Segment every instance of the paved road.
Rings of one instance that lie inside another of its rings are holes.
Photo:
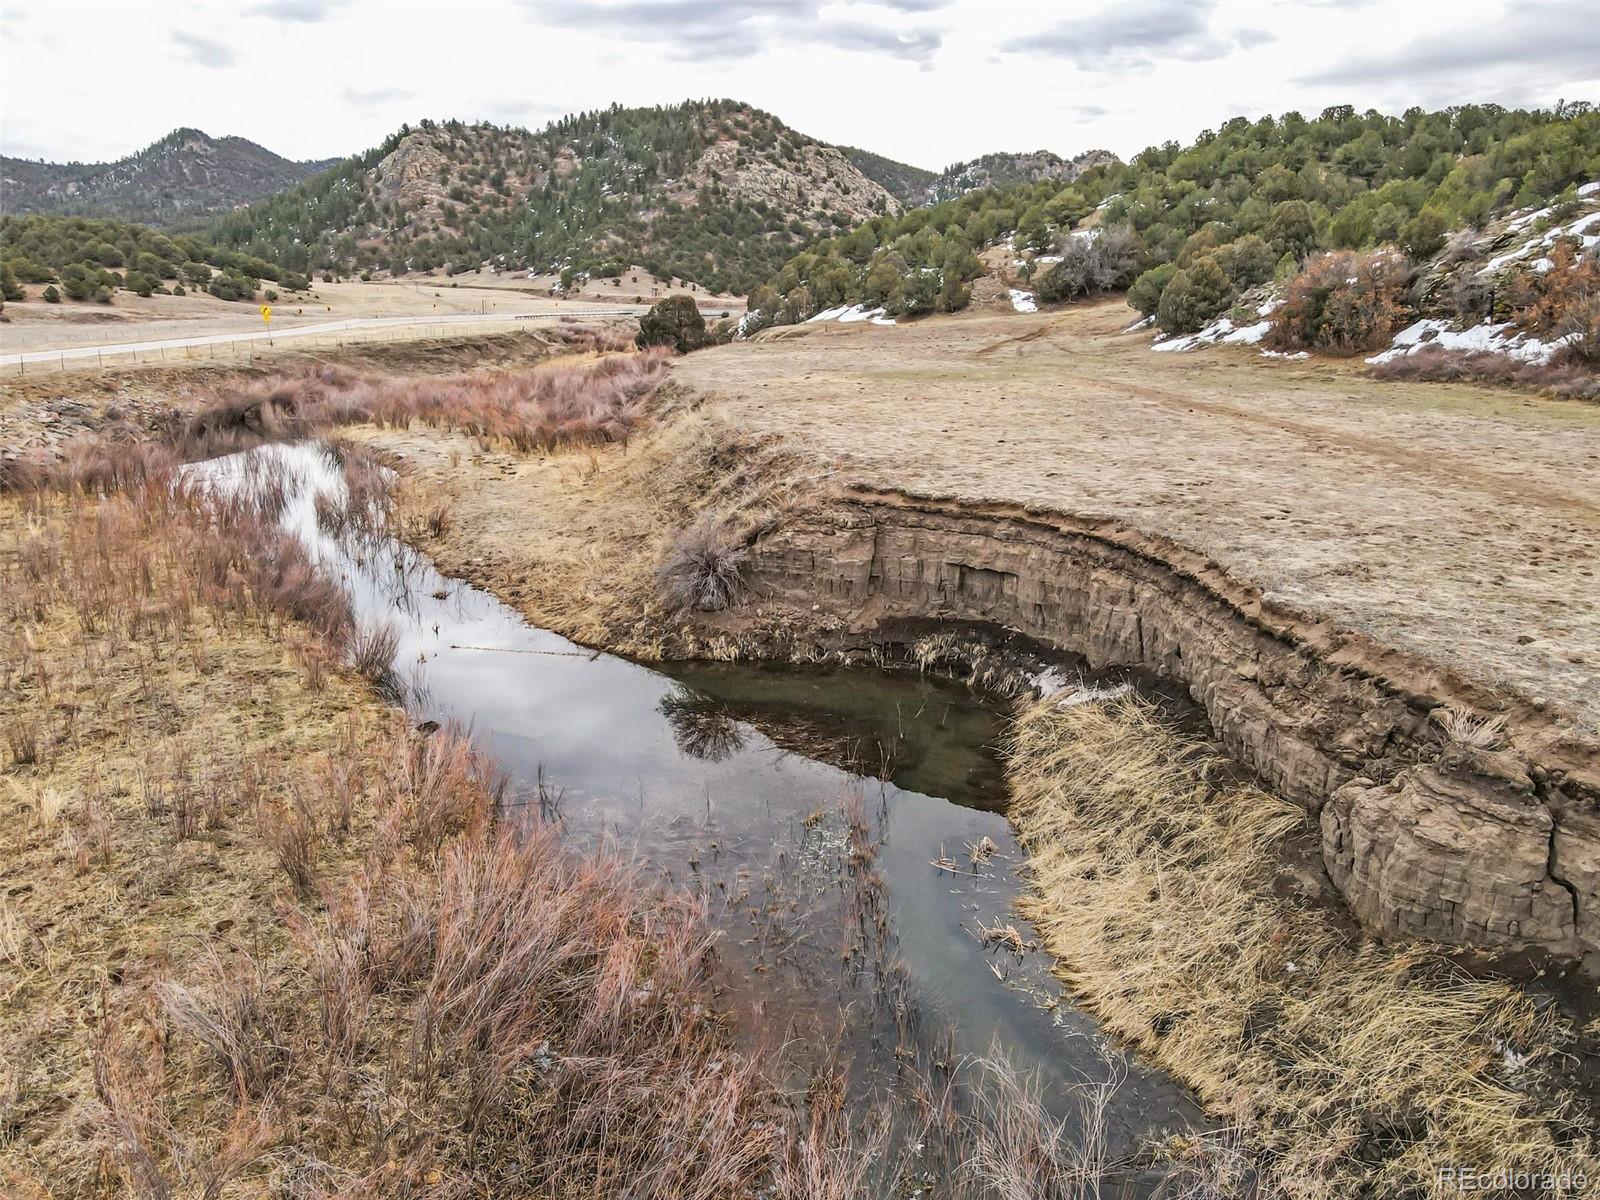
[[[649,309],[644,305],[616,305],[566,309],[545,313],[495,315],[473,314],[419,315],[382,318],[354,318],[317,324],[292,326],[273,331],[223,333],[137,342],[108,343],[63,349],[30,351],[0,355],[0,367],[39,362],[59,363],[108,356],[247,342],[277,341],[349,331],[379,328],[429,327],[553,321],[565,317],[614,316],[638,316]]]

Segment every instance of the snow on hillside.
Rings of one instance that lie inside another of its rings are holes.
[[[1525,362],[1541,364],[1546,362],[1571,339],[1563,338],[1545,342],[1520,332],[1510,323],[1472,325],[1463,330],[1454,330],[1447,319],[1422,319],[1396,334],[1390,348],[1365,359],[1368,364],[1382,364],[1430,348],[1466,353],[1497,353]]]
[[[886,310],[882,307],[869,308],[863,304],[839,306],[819,312],[807,320],[806,324],[813,324],[834,321],[844,324],[856,323],[866,321],[876,325],[895,325],[895,321],[886,315]]]
[[[1206,346],[1221,344],[1236,345],[1255,345],[1264,339],[1272,323],[1266,319],[1280,304],[1275,300],[1267,300],[1257,305],[1256,314],[1262,320],[1239,327],[1228,317],[1219,318],[1195,333],[1181,336],[1159,337],[1152,345],[1152,350],[1164,352],[1187,352]]]

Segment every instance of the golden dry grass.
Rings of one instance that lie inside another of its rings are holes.
[[[659,658],[670,639],[676,656],[720,657],[716,636],[668,612],[658,593],[657,570],[677,534],[710,513],[725,524],[735,541],[772,522],[804,482],[796,478],[795,465],[776,444],[742,437],[724,422],[701,412],[658,409],[644,429],[626,443],[560,456],[519,454],[430,428],[348,427],[342,436],[374,446],[404,468],[398,499],[404,535],[431,555],[442,570],[488,588],[535,623],[580,641],[648,659]],[[430,532],[429,513],[446,510],[450,518],[440,534]],[[745,617],[760,622],[759,610]]]
[[[291,615],[311,597],[339,612],[261,514],[180,486],[166,470],[107,494],[71,485],[0,498],[0,562],[8,634],[0,645],[6,811],[0,837],[11,883],[0,909],[0,1035],[0,1191],[23,1196],[451,1196],[505,1192],[553,1197],[609,1195],[631,1187],[654,1197],[852,1195],[875,1147],[854,1148],[840,1114],[790,1110],[762,1059],[734,1052],[710,997],[711,937],[695,904],[647,885],[639,868],[614,855],[570,853],[550,827],[516,829],[498,820],[499,776],[460,736],[417,737],[377,703],[341,655],[360,643],[344,620],[313,627]],[[787,1169],[813,1141],[817,1120],[841,1135],[801,1177]]]
[[[1287,836],[1306,819],[1301,811],[1253,787],[1225,781],[1225,762],[1167,726],[1140,700],[1066,706],[1042,700],[1021,711],[1011,741],[1012,816],[1027,849],[1036,893],[1022,903],[1073,986],[1111,1031],[1136,1044],[1196,1090],[1210,1110],[1239,1126],[1261,1154],[1273,1185],[1290,1197],[1450,1195],[1441,1167],[1597,1172],[1592,1139],[1571,1128],[1557,1103],[1531,1100],[1529,1088],[1555,1031],[1522,994],[1505,984],[1467,979],[1423,949],[1397,950],[1350,940],[1319,910],[1275,895],[1272,886]]]
[[[258,472],[267,503],[256,509],[183,486],[164,462],[108,491],[58,474],[45,486],[0,498],[0,574],[7,632],[0,644],[6,816],[0,832],[10,885],[0,906],[0,1192],[21,1196],[454,1198],[469,1195],[860,1200],[894,1186],[882,1136],[847,1118],[842,1084],[818,1077],[801,1097],[780,1088],[796,1064],[734,1049],[713,998],[714,940],[695,901],[648,884],[644,868],[611,853],[573,853],[549,825],[515,826],[499,818],[500,776],[464,739],[448,731],[420,738],[376,702],[345,657],[362,646],[346,613],[270,521],[278,475]],[[1036,1170],[1057,1169],[1047,1123],[1026,1103],[988,1154],[1021,1156]],[[954,1146],[983,1132],[959,1120],[945,1132]],[[979,1176],[962,1197],[994,1194]]]
[[[6,635],[0,645],[0,751],[0,853],[7,865],[0,1003],[0,1177],[15,1194],[81,1194],[113,1184],[117,1173],[96,1149],[103,1082],[96,1079],[96,1055],[110,1039],[162,1049],[180,1104],[174,1120],[227,1129],[232,1109],[191,1083],[205,1074],[204,1057],[167,1043],[154,1008],[158,983],[202,975],[214,959],[248,953],[266,971],[283,969],[290,947],[275,913],[284,880],[258,825],[288,803],[294,784],[378,733],[392,720],[307,628],[243,607],[228,612],[179,593],[185,576],[174,557],[193,551],[195,530],[118,519],[117,504],[71,495],[0,499],[0,578],[4,586]],[[360,819],[319,846],[319,869],[350,862]],[[190,1148],[201,1160],[227,1140],[198,1135]]]

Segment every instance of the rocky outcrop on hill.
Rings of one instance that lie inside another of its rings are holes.
[[[677,198],[685,201],[695,190],[713,183],[750,203],[762,202],[777,209],[799,213],[844,214],[852,225],[883,213],[899,213],[901,203],[879,184],[866,177],[837,147],[813,142],[802,144],[791,159],[749,155],[737,140],[723,139],[708,147],[686,175]]]
[[[1119,160],[1107,150],[1088,150],[1067,160],[1050,151],[1041,150],[1029,153],[995,153],[949,166],[932,181],[927,190],[927,203],[938,203],[980,188],[1005,186],[1048,179],[1070,182],[1093,167],[1114,163]]]

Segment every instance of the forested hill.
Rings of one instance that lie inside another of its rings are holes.
[[[473,269],[487,262],[497,267],[612,272],[630,264],[740,294],[773,274],[798,247],[824,233],[847,229],[874,215],[894,215],[901,203],[839,149],[799,134],[769,114],[727,99],[651,108],[611,108],[564,118],[539,131],[453,121],[402,128],[382,145],[292,189],[220,220],[208,231],[219,243],[305,271]]]
[[[1178,270],[1203,257],[1211,263],[1201,272],[1219,294],[1201,307],[1224,308],[1229,294],[1292,267],[1314,249],[1394,245],[1416,258],[1437,254],[1451,230],[1479,228],[1507,210],[1545,204],[1600,174],[1600,112],[1583,103],[1536,112],[1473,104],[1430,113],[1416,108],[1396,117],[1337,105],[1310,119],[1297,113],[1231,121],[1184,146],[1171,142],[1145,150],[1128,163],[1095,165],[1070,183],[1052,180],[975,190],[942,204],[877,218],[803,250],[751,298],[763,321],[793,321],[846,302],[881,306],[901,314],[960,308],[968,302],[968,283],[984,271],[975,251],[1007,238],[1018,254],[1057,254],[1090,241],[1089,230],[1114,231],[1115,260],[1086,263],[1080,253],[1038,275],[1042,299],[1057,299],[1139,280],[1138,305],[1150,312]]]
[[[938,177],[935,172],[907,164],[856,147],[840,146],[841,152],[869,178],[880,184],[906,206],[916,206],[928,202],[930,188]]]
[[[242,137],[214,138],[199,130],[183,127],[117,162],[56,164],[4,157],[0,161],[5,213],[49,213],[109,218],[168,227],[183,227],[291,187],[330,164],[290,161]]]

